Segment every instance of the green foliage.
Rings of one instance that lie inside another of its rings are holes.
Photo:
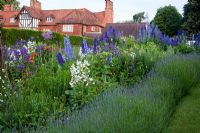
[[[37,71],[35,75],[33,75],[29,81],[29,89],[34,91],[35,92],[44,93],[53,98],[55,97],[59,97],[58,98],[63,95],[65,95],[65,89],[66,91],[69,87],[69,82],[71,78],[70,75],[70,70],[68,64],[65,67],[61,68],[59,67],[57,63],[53,64],[47,63],[47,64],[40,67]]]
[[[4,128],[4,129],[15,128],[18,130],[23,131],[23,127],[26,126],[36,127],[36,125],[41,124],[39,125],[44,125],[49,114],[54,114],[59,108],[59,103],[55,100],[54,100],[47,95],[43,93],[38,93],[25,89],[22,84],[25,84],[21,81],[18,81],[16,87],[18,87],[13,94],[8,96],[10,97],[5,101],[3,102],[7,103],[6,108],[5,106],[4,111],[1,110],[0,114],[0,118],[1,126],[5,127]]]
[[[48,127],[47,132],[53,132],[60,131],[73,133],[78,132],[130,132],[134,133],[143,132],[162,132],[166,126],[169,121],[169,119],[177,104],[184,95],[199,81],[200,71],[200,63],[199,61],[200,57],[195,55],[189,55],[187,56],[172,56],[157,63],[154,70],[150,72],[149,76],[145,81],[138,85],[134,87],[124,88],[119,88],[113,91],[109,91],[100,96],[80,111],[71,116],[68,120],[65,119],[63,123],[59,123],[60,120],[49,123]]]
[[[12,4],[14,9],[15,10],[19,10],[20,9],[19,5],[20,5],[19,1],[15,0],[1,0],[0,3],[0,10],[2,10],[4,6],[4,5],[8,4]]]
[[[155,17],[154,18],[153,22],[157,25],[160,30],[167,35],[172,36],[177,35],[178,31],[180,28],[182,20],[182,16],[181,15],[174,6],[168,5],[170,6],[166,6],[162,8],[160,8],[158,9]]]
[[[200,87],[198,84],[198,86],[193,88],[193,89],[189,91],[189,95],[184,98],[178,106],[175,113],[171,119],[169,126],[166,130],[165,128],[166,133],[198,133],[196,132],[200,131],[200,122],[199,124],[200,119],[199,114],[200,116],[200,112],[198,111],[200,107]]]
[[[141,23],[145,18],[144,14],[145,16],[145,12],[141,12],[139,13],[138,13],[134,15],[133,16],[133,21],[136,23]]]
[[[200,9],[199,11],[200,7],[200,3],[199,0],[188,0],[188,3],[184,6],[184,10],[183,25],[182,24],[183,29],[187,31],[190,35],[195,34],[197,34],[200,30]]]
[[[184,43],[183,43],[179,45],[174,49],[175,51],[175,53],[179,53],[186,54],[191,53],[195,51],[194,47],[191,45],[189,46]]]
[[[35,39],[35,41],[40,42],[46,43],[46,42],[42,36],[42,31],[25,30],[15,29],[3,29],[4,39],[5,44],[6,44],[10,46],[16,43],[17,40],[22,39],[24,40],[28,40],[32,37],[36,38]],[[62,46],[63,48],[64,37],[65,36],[54,32],[53,34],[53,38],[49,41],[47,42],[50,44],[57,44],[55,45]],[[77,36],[70,36],[70,40],[72,45],[81,45],[82,43],[83,37]],[[89,44],[93,44],[93,40],[94,39],[90,38],[85,37],[86,41],[87,39]]]

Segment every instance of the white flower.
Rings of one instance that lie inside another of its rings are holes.
[[[90,65],[88,61],[86,60],[78,60],[77,59],[76,64],[72,64],[71,69],[70,67],[71,77],[70,86],[73,87],[79,84],[80,83],[84,83],[87,87],[93,80],[94,79],[90,78],[90,72],[89,67]]]
[[[136,54],[132,52],[131,52],[130,55],[134,60],[136,56]]]

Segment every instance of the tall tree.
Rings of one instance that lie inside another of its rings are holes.
[[[182,20],[182,16],[181,15],[174,6],[168,5],[170,6],[166,6],[162,8],[160,8],[158,9],[153,21],[155,25],[156,24],[158,26],[161,31],[167,35],[172,36],[177,35],[178,31],[181,27]]]
[[[182,25],[184,30],[186,30],[190,35],[193,34],[197,34],[200,30],[200,1],[198,0],[188,0],[188,3],[184,6],[184,10],[183,25]]]
[[[4,5],[8,4],[12,4],[14,9],[15,10],[19,10],[20,9],[19,5],[20,5],[19,1],[15,0],[0,0],[0,10],[2,10],[4,6]]]
[[[133,21],[136,23],[141,23],[145,18],[145,12],[141,12],[139,13],[138,13],[134,15],[133,16]]]

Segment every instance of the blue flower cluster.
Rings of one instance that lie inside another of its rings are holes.
[[[195,46],[199,46],[200,42],[200,32],[195,36],[194,34],[192,39],[188,36],[186,32],[182,31],[179,32],[177,36],[173,37],[170,37],[162,33],[156,25],[152,24],[148,24],[147,27],[143,27],[139,30],[137,40],[139,42],[146,42],[153,39],[154,40],[158,41],[163,44],[170,46],[174,46],[173,47],[177,46],[182,43],[183,43],[187,44],[186,43],[191,40],[193,41],[193,45]]]
[[[66,55],[66,60],[68,61],[72,59],[73,59],[73,48],[71,47],[71,43],[69,38],[70,37],[66,35],[66,37],[64,39],[64,51]],[[64,65],[65,61],[63,58],[61,53],[60,52],[57,54],[57,58],[58,62],[61,66]]]
[[[64,45],[65,49],[64,47],[66,55],[66,59],[69,60],[73,59],[73,50],[71,46],[71,42],[70,41],[69,36],[66,35],[65,39],[64,40]]]

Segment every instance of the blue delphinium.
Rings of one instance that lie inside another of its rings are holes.
[[[64,40],[64,45],[65,49],[64,47],[66,54],[66,59],[69,60],[73,59],[73,49],[72,49],[69,37],[68,38],[67,34]]]
[[[63,58],[61,53],[60,52],[57,54],[57,58],[58,62],[61,66],[64,65],[65,62]]]
[[[82,48],[81,46],[82,53],[86,55],[86,53],[87,55],[89,51],[88,47],[88,44],[86,40],[83,40],[82,43]]]
[[[110,64],[112,56],[111,55],[111,54],[107,57],[106,62],[107,65]]]
[[[96,37],[94,40],[94,44],[93,53],[96,54],[97,52],[97,47],[98,41]]]

